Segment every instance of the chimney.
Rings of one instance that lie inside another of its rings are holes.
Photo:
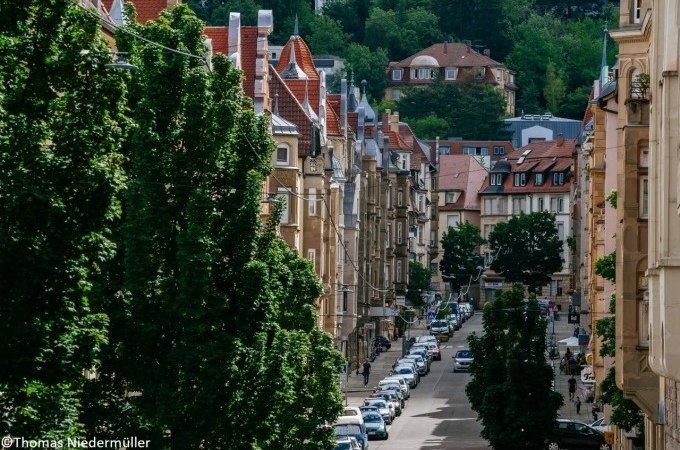
[[[390,131],[397,133],[399,132],[399,112],[395,111],[392,115],[390,119]]]
[[[389,119],[391,115],[391,111],[390,109],[386,109],[383,114],[382,127],[383,132],[385,133],[390,130],[389,129]]]
[[[270,103],[269,92],[269,44],[268,37],[272,30],[272,10],[258,10],[257,28],[256,63],[254,94],[254,109],[256,113],[263,113]]]
[[[348,91],[347,80],[344,78],[341,79],[340,98],[340,121],[343,133],[346,138],[347,126],[348,100]]]
[[[565,139],[563,133],[559,133],[556,138],[557,146],[560,146],[560,148],[563,144]]]
[[[443,47],[443,53],[446,54],[447,52],[447,43],[445,40]]]
[[[490,57],[490,49],[484,49],[483,52],[484,55],[488,57]]]
[[[241,25],[241,20],[240,13],[234,12],[230,12],[229,16],[228,37],[228,49],[229,55],[227,55],[237,69],[241,69],[241,35],[240,31]]]
[[[180,0],[167,0],[166,4],[168,9],[172,8],[176,6],[180,3]]]

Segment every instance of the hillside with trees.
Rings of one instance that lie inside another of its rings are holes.
[[[227,25],[229,11],[241,11],[243,24],[253,25],[259,8],[273,10],[275,25],[270,42],[282,45],[290,35],[297,14],[301,33],[315,55],[332,54],[346,58],[346,75],[352,70],[356,81],[367,80],[367,90],[373,104],[378,104],[384,96],[386,62],[398,61],[437,42],[468,42],[478,51],[489,49],[493,59],[503,63],[516,73],[516,83],[519,89],[516,101],[517,114],[549,111],[558,116],[576,119],[582,119],[593,79],[599,77],[604,27],[613,28],[617,25],[617,3],[610,0],[468,0],[460,3],[447,0],[327,0],[321,15],[315,14],[311,0],[185,0],[207,24]],[[437,116],[435,111],[426,111],[421,114],[401,114],[404,119],[424,122],[416,129],[458,135],[450,119]],[[611,64],[616,56],[616,45],[608,38],[608,57]],[[403,105],[388,105],[403,110]]]

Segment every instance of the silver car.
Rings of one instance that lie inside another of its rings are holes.
[[[472,351],[468,349],[463,350],[458,350],[453,357],[454,364],[453,367],[453,372],[464,371],[468,371],[470,366],[473,361],[474,357]]]

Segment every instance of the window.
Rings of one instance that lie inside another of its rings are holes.
[[[396,235],[397,244],[402,244],[403,240],[403,224],[402,222],[398,222],[397,225],[397,237]]]
[[[558,222],[557,225],[558,239],[564,242],[565,236],[564,232],[565,226],[563,222]]]
[[[391,246],[391,236],[392,226],[391,224],[387,224],[386,231],[385,247],[388,248],[392,247]]]
[[[468,155],[480,156],[484,156],[488,155],[488,148],[486,147],[480,147],[464,146],[463,149],[463,154]]]
[[[308,249],[307,254],[307,259],[311,261],[314,268],[316,268],[316,254],[315,249]]]
[[[277,148],[276,155],[276,164],[281,166],[282,165],[288,165],[289,163],[289,152],[287,147],[285,146],[280,146]]]
[[[430,266],[430,273],[434,275],[438,273],[438,263],[431,263]]]
[[[541,142],[547,141],[546,140],[545,138],[531,137],[528,139],[528,143]]]
[[[401,189],[398,189],[397,206],[398,207],[402,207],[403,205],[403,189],[399,188]]]
[[[447,227],[456,227],[460,222],[460,215],[458,214],[454,214],[452,215],[447,215]]]
[[[316,210],[317,203],[316,196],[316,189],[314,188],[309,188],[308,193],[308,215],[311,216],[315,216],[317,211]]]
[[[393,101],[400,101],[401,94],[401,90],[399,89],[392,89],[391,92],[391,97]]]
[[[430,246],[432,247],[436,246],[436,233],[435,231],[431,231],[430,234]]]
[[[402,79],[402,69],[394,69],[392,72],[392,80],[397,81],[401,81]]]
[[[488,239],[489,236],[492,231],[494,230],[495,226],[494,224],[486,224],[488,225],[484,225],[484,236],[482,236],[486,239]]]
[[[483,201],[483,206],[484,206],[483,210],[484,214],[491,214],[492,212],[493,202],[491,198],[485,198]]]
[[[645,148],[641,149],[639,159],[639,167],[646,168],[650,167],[649,166],[649,150],[646,146]]]
[[[644,176],[639,179],[640,186],[639,209],[639,217],[643,219],[647,219],[649,210],[649,196],[648,177]]]
[[[387,196],[387,208],[390,209],[392,208],[392,189],[391,182],[389,186],[388,185]]]
[[[519,214],[525,212],[525,199],[523,198],[513,198],[512,200],[513,210],[513,214]]]
[[[447,145],[445,147],[444,145],[440,145],[439,148],[439,154],[443,155],[447,155],[451,154],[451,147]]]
[[[445,79],[448,80],[455,80],[457,79],[458,69],[456,68],[451,67],[447,67],[445,73]]]
[[[563,185],[564,183],[564,173],[562,172],[557,172],[553,174],[553,185]]]
[[[416,75],[412,78],[419,79],[424,79],[422,80],[434,78],[433,77],[433,73],[432,69],[428,68],[419,68],[415,69],[411,69],[412,71],[412,75]]]
[[[499,186],[503,184],[503,178],[502,174],[498,173],[494,174],[493,172],[491,175],[490,181],[490,185],[495,186]]]
[[[385,267],[385,284],[386,286],[390,286],[391,282],[391,265],[387,264]]]
[[[402,261],[397,261],[396,266],[396,281],[397,283],[401,283],[402,281]]]
[[[514,186],[525,186],[526,184],[526,173],[515,173],[514,178]]]
[[[457,201],[459,194],[458,192],[447,192],[446,195],[446,203],[454,203]]]
[[[498,69],[496,74],[496,78],[497,82],[501,82],[503,79],[503,70],[499,69]]]
[[[641,19],[641,4],[642,0],[633,0],[633,23],[640,23]]]
[[[550,200],[550,212],[554,212],[559,213],[563,211],[563,198],[561,197],[551,197]]]
[[[422,225],[419,225],[418,228],[418,242],[419,244],[423,244],[423,239],[424,229]]]
[[[505,153],[505,148],[502,146],[494,146],[493,154],[496,155],[504,155]]]
[[[284,189],[279,189],[277,196],[283,199],[283,209],[280,224],[290,224],[290,196],[288,191]]]
[[[538,198],[537,201],[538,208],[537,211],[539,212],[544,210],[545,209],[544,204],[544,199],[542,198]]]
[[[536,186],[540,186],[544,184],[544,174],[542,173],[536,173],[534,174],[535,180],[535,184]]]

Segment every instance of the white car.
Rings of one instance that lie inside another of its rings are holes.
[[[404,390],[404,385],[408,389],[408,387],[403,379],[401,381],[404,383],[402,384],[396,379],[388,379],[386,380],[381,380],[376,388],[377,391],[384,390],[388,389],[396,385],[400,392],[404,400],[408,398],[407,396],[408,390]]]
[[[417,343],[413,345],[412,349],[415,348],[426,348],[432,356],[432,360],[441,360],[441,353],[439,348],[436,342],[431,341],[429,342]]]
[[[410,389],[408,383],[405,379],[404,377],[398,376],[389,376],[380,381],[382,382],[395,382],[400,384],[404,398],[406,399],[410,398]]]
[[[410,365],[399,365],[395,366],[393,370],[393,374],[404,376],[408,383],[410,388],[414,388],[418,383],[418,375],[416,369],[415,371],[412,364]]]
[[[468,349],[458,350],[453,357],[453,361],[454,363],[453,368],[453,372],[464,371],[468,371],[471,363],[473,362],[474,358],[472,351]]]
[[[588,425],[592,428],[604,433],[605,432],[610,432],[611,430],[611,425],[603,418],[601,418]]]
[[[391,424],[396,416],[396,412],[391,404],[383,399],[375,398],[368,398],[364,400],[364,406],[376,406],[380,414],[383,418],[387,424]]]

